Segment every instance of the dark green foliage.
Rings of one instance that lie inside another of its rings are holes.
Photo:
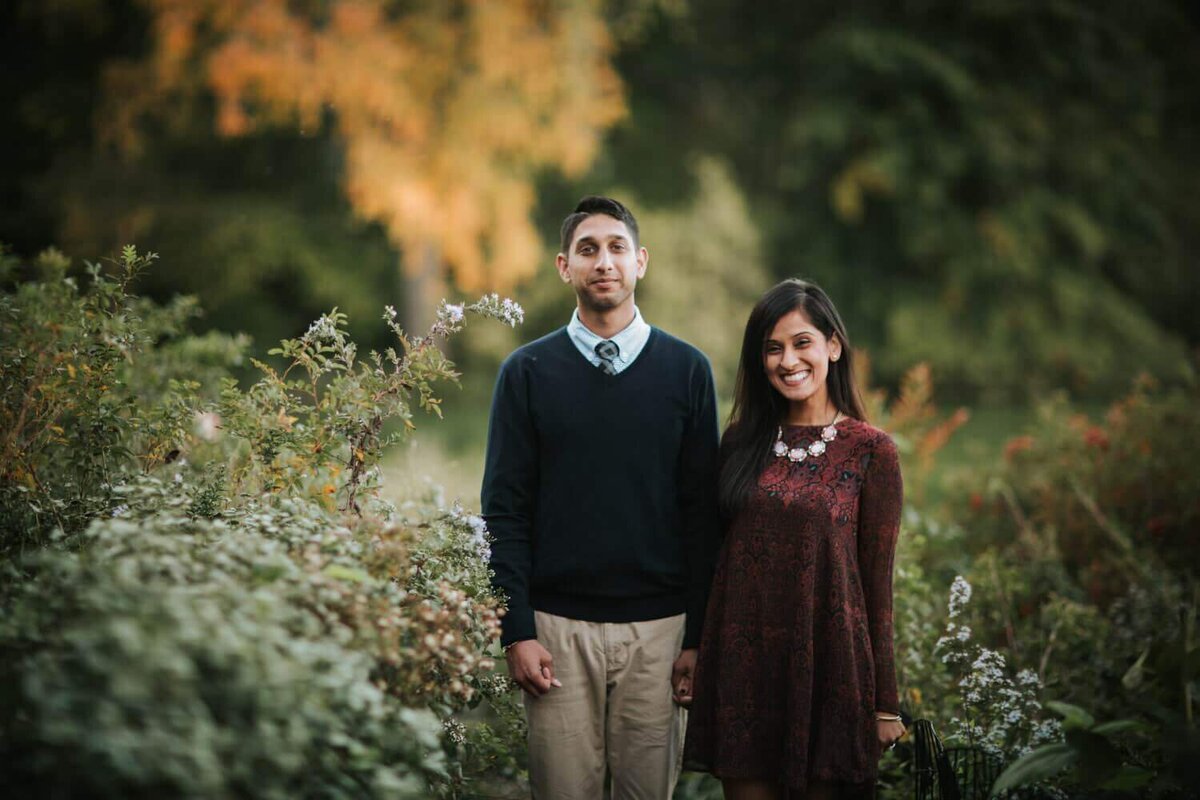
[[[1077,706],[1053,701],[1046,704],[1064,717],[1065,741],[1039,747],[1012,763],[997,779],[992,794],[998,794],[1036,782],[1059,778],[1065,770],[1071,769],[1071,782],[1091,791],[1099,789],[1120,792],[1131,792],[1145,787],[1154,777],[1153,773],[1143,768],[1121,763],[1121,752],[1108,738],[1116,735],[1139,730],[1142,726],[1131,720],[1118,720],[1098,724],[1089,712]]]
[[[44,796],[133,797],[425,797],[425,773],[443,770],[437,717],[396,703],[372,680],[374,659],[355,644],[353,628],[324,624],[319,610],[338,589],[322,572],[303,569],[272,529],[298,530],[285,515],[263,515],[241,527],[155,515],[142,521],[111,520],[91,527],[79,552],[46,551],[6,570],[3,621],[0,625],[0,758],[12,797],[34,789]]]
[[[177,459],[191,436],[192,417],[202,403],[214,397],[216,378],[242,359],[243,339],[211,333],[202,337],[185,336],[184,326],[196,313],[195,302],[182,298],[162,307],[128,293],[130,284],[156,257],[127,248],[111,277],[98,265],[89,265],[86,278],[69,277],[66,257],[50,250],[36,262],[36,279],[17,284],[13,291],[0,294],[0,526],[0,553],[40,544],[53,528],[71,535],[116,504],[113,489],[127,476],[158,470]],[[15,278],[19,263],[9,256],[0,261],[0,286]]]
[[[943,733],[984,742],[1007,727],[992,717],[1007,701],[1003,687],[1014,678],[1065,718],[1059,735],[1043,711],[1033,756],[1013,773],[1021,782],[1045,779],[1071,793],[1107,790],[1133,792],[1133,796],[1178,797],[1192,785],[1195,742],[1196,693],[1200,588],[1195,533],[1200,514],[1194,457],[1200,438],[1193,409],[1200,403],[1195,386],[1167,391],[1144,381],[1097,421],[1060,398],[1046,404],[1029,432],[1013,438],[993,466],[973,467],[953,493],[962,499],[950,508],[951,527],[921,524],[898,565],[897,621],[910,627],[896,635],[914,712],[934,719]],[[944,638],[932,649],[931,619],[913,617],[909,609],[923,605],[925,589],[915,577],[943,575],[958,569],[968,580],[955,582]],[[1062,700],[1091,710],[1098,719],[1134,719],[1138,724],[1095,723],[1083,710],[1046,701]],[[958,642],[989,650],[966,651]]]
[[[882,384],[893,385],[914,362],[931,362],[945,395],[1020,402],[1052,386],[1110,399],[1143,369],[1172,382],[1193,371],[1184,344],[1200,341],[1193,306],[1200,284],[1190,253],[1197,229],[1195,204],[1186,201],[1200,176],[1195,150],[1199,30],[1182,3],[993,2],[755,3],[752,8],[725,0],[697,0],[683,19],[664,16],[643,46],[622,58],[635,113],[662,124],[630,126],[614,135],[618,181],[635,186],[642,171],[672,185],[655,195],[670,203],[690,194],[685,165],[697,153],[718,153],[730,160],[763,228],[773,274],[812,277],[832,293],[855,336],[872,351]],[[687,71],[687,81],[663,81],[659,73],[674,65]]]
[[[385,313],[396,346],[359,360],[338,312],[323,316],[301,337],[281,342],[282,372],[260,364],[264,376],[243,393],[224,368],[241,358],[244,342],[182,334],[192,301],[161,307],[130,294],[130,283],[153,259],[127,247],[114,277],[92,267],[86,289],[78,288],[60,255],[43,257],[36,277],[0,295],[0,415],[5,437],[0,491],[0,794],[84,797],[460,797],[487,776],[519,780],[519,720],[508,680],[493,673],[500,602],[489,588],[486,526],[460,509],[409,502],[401,514],[378,498],[377,465],[384,446],[400,437],[382,431],[390,418],[411,429],[412,407],[438,411],[435,385],[456,376],[435,343],[460,329],[466,311],[517,323],[521,308],[493,295],[469,306],[443,305],[428,335],[410,337]],[[487,717],[463,724],[454,717],[472,707]],[[9,259],[2,284],[16,273]]]

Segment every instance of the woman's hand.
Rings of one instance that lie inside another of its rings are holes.
[[[889,749],[907,732],[905,727],[901,721],[897,720],[877,720],[877,732],[879,745],[881,753]]]
[[[673,665],[672,675],[673,699],[679,706],[688,707],[692,701],[692,685],[697,659],[698,649],[692,648],[682,650]]]

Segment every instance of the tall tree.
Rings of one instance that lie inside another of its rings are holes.
[[[609,63],[610,41],[596,4],[590,0],[488,2],[484,0],[424,1],[406,4],[369,0],[296,3],[285,0],[141,0],[151,19],[152,47],[146,58],[112,64],[107,77],[110,101],[101,117],[104,140],[135,157],[151,125],[190,125],[211,99],[217,131],[231,138],[276,125],[332,129],[343,151],[343,188],[352,207],[362,218],[382,224],[398,249],[409,284],[407,323],[419,327],[440,295],[446,273],[464,290],[508,287],[537,267],[540,240],[529,221],[537,173],[552,168],[576,175],[592,161],[604,129],[624,113],[620,82]]]
[[[814,2],[694,0],[687,20],[664,20],[645,47],[625,51],[617,64],[629,86],[634,118],[649,110],[657,124],[625,128],[613,140],[623,153],[644,158],[660,176],[677,181],[689,155],[714,150],[729,159],[763,229],[773,272],[813,276],[832,291],[885,379],[894,380],[915,360],[932,360],[941,387],[1008,398],[1055,386],[1104,395],[1121,389],[1142,369],[1168,378],[1189,372],[1186,345],[1200,345],[1200,318],[1190,310],[1200,289],[1195,257],[1196,204],[1184,201],[1200,176],[1196,152],[1200,32],[1194,11],[1173,0],[1140,3],[1015,0]],[[686,83],[654,79],[666,63],[688,70]],[[653,148],[653,138],[671,140],[669,152]]]

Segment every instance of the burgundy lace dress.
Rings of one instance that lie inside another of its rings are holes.
[[[684,758],[685,768],[711,772],[718,777],[776,780],[795,792],[804,792],[810,779],[838,782],[841,797],[873,796],[879,754],[874,710],[898,711],[892,640],[892,569],[902,501],[902,484],[895,445],[885,433],[855,419],[839,421],[837,435],[824,454],[797,463],[772,456],[749,503],[728,526],[715,573],[696,671]],[[789,447],[803,447],[820,437],[820,426],[787,426],[782,437]]]

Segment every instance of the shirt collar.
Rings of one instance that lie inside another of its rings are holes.
[[[617,358],[624,364],[635,356],[641,348],[636,346],[639,342],[644,343],[650,332],[650,326],[645,321],[636,305],[633,320],[623,329],[608,340],[617,344],[619,351]],[[592,353],[596,345],[605,340],[586,327],[579,318],[578,308],[576,308],[567,327],[569,335],[588,353]]]

